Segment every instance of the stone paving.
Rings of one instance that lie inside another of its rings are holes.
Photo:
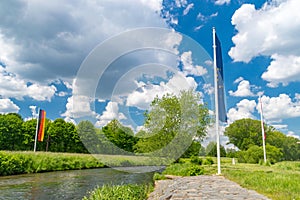
[[[172,177],[171,176],[172,180],[161,180],[156,182],[155,186],[155,190],[149,196],[148,200],[222,200],[268,200],[268,198],[254,191],[243,188],[236,183],[228,180],[221,176],[193,176],[191,177]]]

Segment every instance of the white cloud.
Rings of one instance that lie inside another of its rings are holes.
[[[194,4],[192,3],[188,5],[183,12],[183,15],[187,15],[189,12],[194,6]]]
[[[116,119],[120,121],[121,120],[126,119],[126,117],[123,113],[119,112],[119,110],[118,103],[114,102],[108,102],[107,106],[106,106],[105,110],[102,115],[97,116],[98,121],[97,121],[95,125],[99,127],[105,126],[105,125],[111,121],[111,120]]]
[[[57,89],[54,85],[47,86],[38,84],[39,83],[34,83],[29,85],[27,82],[17,77],[13,74],[6,71],[2,68],[0,66],[0,95],[4,98],[15,98],[19,100],[23,100],[24,97],[29,97],[35,100],[42,101],[51,101],[51,99],[54,95]]]
[[[291,118],[300,117],[300,99],[297,98],[297,94],[295,99],[293,100],[286,94],[281,94],[277,97],[269,97],[264,95],[261,98],[263,109],[264,118],[267,120],[272,121],[276,121],[280,122],[284,119]],[[257,105],[257,110],[260,111],[260,105]]]
[[[176,6],[179,7],[184,7],[188,4],[187,0],[175,0]]]
[[[69,80],[75,76],[80,64],[88,53],[97,45],[104,40],[111,36],[127,30],[142,27],[167,27],[164,20],[159,16],[162,5],[162,0],[143,0],[139,1],[133,0],[122,1],[114,0],[79,1],[57,0],[47,1],[26,0],[13,3],[4,1],[0,1],[0,49],[1,61],[5,63],[8,71],[28,80],[43,82],[47,81],[48,83],[58,79]]]
[[[215,3],[217,5],[229,4],[231,0],[216,0]]]
[[[204,84],[203,87],[205,93],[210,95],[214,93],[214,86],[213,88],[212,84],[208,83],[209,84]]]
[[[143,110],[149,109],[150,104],[157,95],[160,99],[164,94],[168,93],[177,95],[183,90],[188,90],[190,89],[195,90],[197,86],[197,83],[196,83],[194,78],[190,77],[186,77],[180,72],[179,72],[173,76],[168,82],[162,82],[158,85],[153,84],[137,83],[140,85],[145,85],[138,91],[134,91],[130,94],[128,95],[126,103],[127,106],[133,106]]]
[[[33,105],[29,106],[30,109],[32,114],[32,118],[37,118],[38,117],[38,113],[36,109],[37,107],[38,106],[34,106]]]
[[[75,95],[68,98],[66,106],[66,112],[61,115],[65,117],[67,121],[72,121],[72,123],[74,119],[76,119],[84,117],[91,117],[96,116],[96,114],[91,108],[91,104],[93,101],[92,99],[85,96],[79,96]]]
[[[1,97],[0,102],[0,112],[1,114],[10,113],[19,113],[17,112],[21,109],[9,99],[2,99]]]
[[[290,130],[287,134],[287,136],[297,138],[295,139],[300,139],[300,136],[295,134],[295,132],[291,131]]]
[[[256,106],[256,102],[253,100],[244,99],[237,103],[236,108],[230,108],[227,114],[229,123],[231,123],[237,120],[245,118],[254,118],[253,114]]]
[[[162,0],[140,0],[142,4],[144,4],[148,7],[152,9],[154,11],[160,11],[162,8]]]
[[[271,1],[267,1],[260,9],[256,9],[254,5],[250,4],[244,4],[236,11],[232,17],[232,23],[238,32],[232,39],[235,46],[229,51],[229,55],[236,61],[248,62],[253,58],[261,55],[266,56],[271,56],[273,60],[267,71],[263,74],[262,78],[269,81],[269,86],[274,87],[278,86],[279,83],[287,84],[291,81],[299,81],[300,73],[300,67],[299,62],[300,52],[299,48],[300,42],[297,38],[300,31],[300,15],[298,9],[300,6],[300,1],[296,0],[275,0]],[[295,74],[290,73],[291,71]]]
[[[246,80],[241,80],[239,83],[239,84],[236,91],[234,92],[230,90],[229,93],[232,96],[240,97],[244,97],[255,96],[255,94],[250,90],[256,86],[250,85],[250,82]],[[237,81],[238,80],[234,81],[237,82]]]
[[[300,56],[292,56],[294,55],[285,56],[274,54],[276,55],[272,55],[272,61],[266,72],[263,73],[262,76],[263,79],[269,82],[268,86],[271,87],[277,87],[281,82],[285,87],[289,82],[300,81]]]
[[[207,74],[207,69],[201,66],[197,65],[195,66],[193,63],[192,56],[192,52],[190,51],[186,52],[184,52],[181,56],[181,61],[183,65],[183,73],[186,75],[202,76],[206,74]]]

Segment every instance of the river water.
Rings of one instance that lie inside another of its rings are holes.
[[[68,171],[50,172],[46,173],[30,174],[0,177],[0,200],[65,200],[70,199],[74,200],[81,199],[85,196],[88,196],[88,192],[92,190],[96,187],[105,184],[115,184],[138,183],[148,183],[152,181],[153,173],[130,173],[109,168],[101,168],[99,169],[76,170]]]

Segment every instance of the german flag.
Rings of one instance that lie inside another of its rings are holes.
[[[46,116],[46,111],[40,109],[39,111],[38,126],[37,131],[38,137],[38,141],[41,142],[43,141],[44,137],[45,124]]]

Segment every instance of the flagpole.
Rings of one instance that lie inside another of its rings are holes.
[[[262,106],[261,95],[259,95],[260,109],[261,124],[262,134],[263,151],[264,157],[264,163],[268,162],[267,161],[266,154],[265,139],[265,132],[264,127],[263,114],[263,110]]]
[[[221,169],[220,154],[220,144],[219,125],[219,111],[218,92],[218,74],[217,67],[216,48],[216,36],[215,38],[216,32],[214,26],[213,28],[213,49],[214,71],[214,80],[215,98],[215,117],[216,129],[217,155],[218,175],[222,174],[221,173]]]
[[[34,145],[34,152],[36,152],[37,138],[38,133],[38,129],[39,123],[38,125],[39,119],[40,109],[38,108],[37,122],[36,127],[36,131]]]

